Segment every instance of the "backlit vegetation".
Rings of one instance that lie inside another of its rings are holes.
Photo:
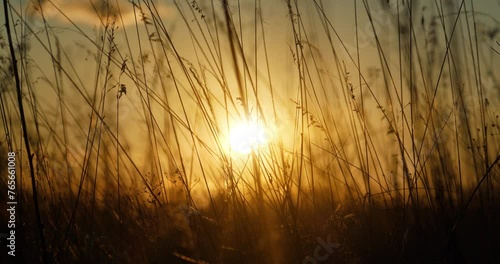
[[[497,262],[500,258],[499,196],[500,166],[500,82],[498,73],[500,21],[475,9],[478,1],[323,1],[319,0],[125,1],[88,1],[93,11],[76,16],[63,9],[70,1],[5,1],[17,64],[13,65],[5,26],[0,37],[0,88],[2,174],[8,150],[18,154],[18,183],[22,239],[17,240],[27,264],[45,259],[57,263],[416,263]],[[336,248],[315,253],[320,241],[334,242]],[[21,127],[24,117],[31,153],[27,153]],[[24,116],[19,111],[16,86],[21,87]]]

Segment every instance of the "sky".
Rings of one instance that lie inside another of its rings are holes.
[[[43,9],[44,17],[61,45],[73,61],[82,61],[75,65],[87,69],[93,67],[83,62],[89,61],[89,55],[94,51],[88,37],[95,41],[107,17],[117,17],[116,41],[120,50],[124,52],[123,57],[137,57],[138,40],[147,38],[152,32],[146,32],[141,21],[142,17],[139,11],[133,7],[129,0],[51,0],[35,1],[21,0],[19,1],[10,1],[18,13],[22,14],[26,22],[41,40],[47,45],[43,21],[39,11]],[[342,56],[349,65],[349,55],[354,58],[357,51],[355,33],[356,29],[354,13],[354,2],[358,5],[359,56],[364,58],[365,69],[378,64],[371,25],[368,21],[362,0],[356,1],[323,1],[324,11],[329,20],[338,33],[349,54],[341,46]],[[281,61],[284,63],[273,65],[278,75],[285,75],[291,70],[290,47],[294,46],[287,8],[284,0],[273,0],[269,1],[260,1],[263,11],[264,29],[266,33],[266,40],[270,53],[275,61]],[[205,28],[198,29],[194,17],[200,18],[200,14],[191,14],[188,8],[192,1],[178,1],[179,9],[172,0],[157,0],[155,5],[168,30],[178,51],[189,61],[197,60],[192,37],[189,30],[193,31],[199,38],[198,42],[203,40],[199,32]],[[380,34],[382,44],[389,50],[396,47],[397,36],[386,33],[395,28],[394,19],[397,14],[397,2],[393,0],[368,1],[376,29]],[[240,36],[247,54],[254,52],[254,1],[247,0],[235,1],[228,1],[234,12],[233,16],[236,22],[241,14],[241,28],[243,32]],[[329,49],[327,39],[312,0],[310,1],[298,1],[307,32],[317,49],[323,52]],[[470,11],[472,2],[477,14],[478,29],[487,33],[495,31],[499,24],[495,17],[500,11],[500,1],[481,0],[473,2],[469,0],[465,2]],[[31,48],[29,55],[44,69],[44,63],[51,63],[50,58],[32,34],[25,28],[29,41],[27,46]],[[435,4],[441,2],[446,5],[452,0],[435,1],[424,0],[415,2],[421,4],[415,11],[416,23],[423,17],[428,23],[436,13]],[[195,3],[202,13],[206,14],[209,21],[208,11],[212,1],[202,0]],[[383,10],[378,3],[388,1],[392,15]],[[256,43],[258,52],[262,53],[262,43],[260,38]],[[284,85],[293,86],[289,78],[283,78]],[[499,37],[495,36],[490,40],[492,47]],[[339,40],[334,36],[333,41],[340,46]],[[237,3],[241,3],[241,10],[237,10]],[[136,19],[139,23],[139,27],[135,28]],[[18,23],[16,31],[22,30]],[[222,11],[219,7],[218,11],[222,17]],[[125,46],[130,44],[130,52]],[[148,10],[142,1],[144,10]],[[0,20],[4,20],[2,11]],[[214,1],[216,6],[221,1]],[[185,21],[181,12],[185,14]]]
[[[43,10],[45,20],[51,25],[74,30],[74,25],[86,30],[102,26],[106,21],[106,17],[118,17],[117,24],[121,27],[133,27],[137,21],[141,21],[141,15],[138,11],[134,12],[133,6],[129,0],[44,0],[40,1],[28,0],[10,1],[18,12],[22,14],[34,30],[43,28],[43,19],[38,11]],[[364,5],[362,0],[356,1],[323,1],[325,14],[330,20],[347,46],[351,51],[355,50],[355,44],[354,3],[357,2],[359,14],[358,23],[360,47],[367,46],[374,40],[371,26],[368,22]],[[264,21],[270,33],[268,39],[270,43],[282,43],[284,35],[289,34],[291,29],[288,22],[286,5],[284,0],[272,0],[270,1],[262,1]],[[170,25],[178,29],[174,37],[180,41],[190,40],[187,29],[181,19],[179,11],[172,0],[155,0],[156,6],[161,17]],[[500,23],[493,18],[500,12],[500,1],[480,0],[473,1],[469,0],[465,2],[470,11],[472,3],[480,20],[493,24]],[[394,26],[387,14],[382,11],[378,3],[387,1],[392,8],[396,9],[396,0],[373,0],[366,2],[370,4],[372,14],[379,32],[383,32],[387,27]],[[253,10],[253,1],[247,0],[229,2],[236,11],[236,5],[239,1],[242,7],[241,12],[243,29],[248,28],[247,33],[252,34],[252,28],[254,12],[248,10]],[[322,26],[307,17],[317,17],[317,12],[314,7],[314,1],[299,1],[306,23],[311,22],[308,26],[312,28]],[[416,10],[417,16],[422,14],[428,18],[435,13],[435,6],[438,1],[423,0],[414,2],[420,3],[419,10]],[[210,7],[211,1],[202,0],[197,2],[199,7],[206,10]],[[178,1],[184,8],[192,1]],[[441,1],[444,5],[452,0]],[[0,20],[5,20],[1,11]],[[145,30],[140,26],[138,30]],[[398,14],[395,10],[392,15]],[[456,0],[457,6],[460,1]]]
[[[151,31],[147,32],[141,21],[142,17],[138,9],[134,9],[129,0],[51,0],[35,1],[21,0],[11,2],[13,6],[44,44],[48,44],[44,29],[43,19],[38,11],[43,10],[44,17],[62,48],[67,52],[68,61],[76,61],[75,67],[81,67],[85,70],[92,68],[90,56],[96,49],[88,42],[98,40],[107,17],[117,17],[116,41],[122,57],[138,57],[139,40],[147,40],[148,36],[156,37]],[[359,56],[364,59],[363,67],[367,70],[373,65],[379,64],[371,25],[368,21],[362,0],[356,1],[323,1],[324,12],[341,39],[345,48],[341,46],[340,41],[333,35],[333,41],[342,52],[343,59],[349,64],[351,55],[355,59],[357,51],[355,34],[356,30],[354,12],[354,2],[358,5]],[[201,14],[192,14],[188,8],[194,1],[177,1],[181,5],[175,6],[173,0],[157,0],[155,6],[172,38],[173,43],[183,57],[190,61],[196,61],[199,55],[193,50],[208,51],[200,47],[195,47],[190,30],[198,37],[198,41],[203,41],[207,37],[200,34],[207,28],[199,28],[193,19],[203,13],[209,22],[208,11],[212,1],[202,0],[195,3]],[[294,43],[286,5],[284,0],[261,1],[266,41],[272,59],[283,63],[272,63],[277,74],[284,77],[282,81],[284,86],[293,86],[286,74],[290,72],[292,64],[290,53]],[[239,34],[246,53],[251,55],[256,49],[261,56],[263,47],[261,37],[255,42],[254,1],[247,0],[229,1],[236,24],[244,32]],[[397,47],[397,36],[388,32],[393,32],[395,27],[394,19],[398,13],[396,1],[392,0],[368,1],[377,32],[384,47],[389,51]],[[494,18],[500,11],[500,1],[479,0],[473,1],[467,0],[466,5],[470,12],[472,2],[477,15],[478,30],[487,34],[495,33],[490,41],[493,48],[498,37],[495,30],[500,27],[500,22]],[[321,24],[314,2],[315,1],[298,1],[308,37],[323,54],[329,49],[328,41]],[[30,30],[24,29],[28,40],[29,54],[33,60],[39,64],[39,68],[44,69],[44,64],[51,64],[51,59]],[[427,25],[436,12],[435,4],[441,2],[445,5],[453,0],[434,1],[423,0],[414,2],[421,3],[415,12],[415,23],[419,24],[421,18],[426,20]],[[387,1],[392,13],[385,12],[378,3]],[[16,32],[22,29],[17,22]],[[241,10],[237,10],[237,3],[241,3]],[[222,11],[219,7],[218,13],[222,18]],[[142,1],[143,10],[148,10]],[[241,24],[237,23],[241,14]],[[134,26],[139,20],[139,28]],[[0,20],[4,20],[3,11]],[[221,1],[214,1],[216,6]],[[140,47],[145,50],[151,47]],[[417,29],[417,34],[423,33]]]

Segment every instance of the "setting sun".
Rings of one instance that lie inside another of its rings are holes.
[[[238,153],[244,154],[248,154],[254,149],[267,143],[267,138],[265,130],[263,126],[255,122],[247,122],[238,125],[232,128],[230,132],[230,145],[233,150]]]
[[[0,263],[208,263],[226,264],[305,263],[500,263],[500,199],[500,18],[500,1],[474,0],[301,0],[262,1],[258,0],[0,0],[0,124],[0,202],[6,209],[0,210],[0,241],[5,243]]]

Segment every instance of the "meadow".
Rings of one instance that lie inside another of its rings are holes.
[[[16,260],[2,250],[1,263],[205,263],[496,263],[500,261],[500,119],[500,22],[494,16],[500,9],[499,2],[466,0],[363,0],[341,1],[303,0],[86,0],[2,1],[3,25],[0,32],[0,104],[2,127],[0,134],[1,205],[8,203],[7,153],[16,152]],[[0,233],[8,233],[9,211],[0,210]]]

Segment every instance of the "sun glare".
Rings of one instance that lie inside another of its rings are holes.
[[[257,123],[253,122],[246,122],[238,125],[232,128],[230,132],[230,143],[232,150],[238,153],[244,154],[248,154],[253,150],[267,143],[267,138],[265,130],[263,126]]]

